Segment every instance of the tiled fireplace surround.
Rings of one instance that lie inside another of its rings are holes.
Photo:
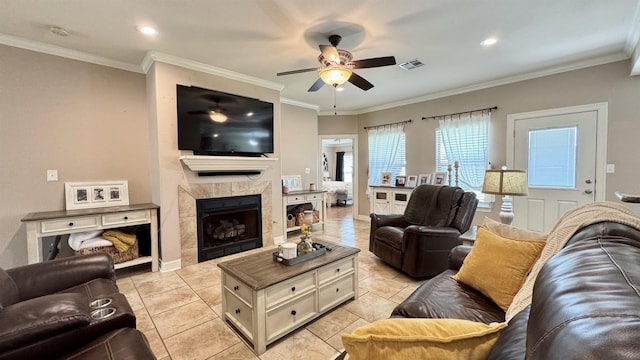
[[[196,207],[196,200],[201,199],[260,194],[261,196],[262,229],[263,247],[273,245],[272,189],[272,185],[270,181],[241,181],[237,182],[207,183],[191,183],[178,186],[179,215],[181,250],[181,265],[182,267],[198,263],[197,246],[197,230]]]

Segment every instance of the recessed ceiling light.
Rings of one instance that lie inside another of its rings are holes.
[[[140,26],[142,27],[138,27],[138,31],[146,35],[155,35],[158,33],[156,29],[152,27],[148,26]]]
[[[486,39],[480,43],[483,46],[490,46],[495,44],[496,42],[497,44],[497,39],[492,37]]]

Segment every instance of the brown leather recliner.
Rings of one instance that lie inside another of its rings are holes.
[[[12,359],[63,358],[71,357],[75,359],[155,359],[143,334],[136,330],[136,318],[124,294],[119,293],[115,280],[115,273],[112,258],[104,253],[70,257],[27,265],[5,270],[0,268],[0,360]],[[93,300],[111,298],[111,303],[101,308],[90,307]],[[113,313],[105,318],[98,317],[98,311],[113,308]]]
[[[465,191],[458,187],[427,185],[419,185],[411,194],[404,214],[370,214],[371,222],[369,250],[390,265],[413,277],[426,277],[433,276],[448,268],[449,251],[454,247],[462,243],[459,236],[470,228],[478,203],[475,193]]]

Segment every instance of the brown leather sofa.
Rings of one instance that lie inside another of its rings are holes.
[[[426,277],[438,274],[447,268],[449,251],[454,247],[461,244],[460,235],[469,229],[478,204],[475,194],[456,187],[428,185],[420,185],[412,192],[406,207],[404,214],[384,214],[374,213],[370,214],[371,222],[369,250],[390,265],[413,277]]]
[[[556,359],[640,359],[640,289],[640,231],[626,225],[610,222],[601,222],[583,228],[575,233],[563,249],[546,263],[539,274],[534,286],[532,304],[517,314],[501,332],[488,360]],[[451,251],[449,269],[426,282],[392,311],[392,317],[447,318],[465,319],[487,323],[504,321],[505,314],[498,306],[475,290],[457,282],[450,277],[458,271],[471,247],[459,246]]]
[[[80,359],[155,359],[143,334],[136,329],[136,318],[125,296],[119,292],[115,280],[115,271],[111,257],[103,253],[64,258],[0,271],[0,360],[11,359],[73,358]],[[92,302],[99,299],[111,299],[110,303],[100,307]]]

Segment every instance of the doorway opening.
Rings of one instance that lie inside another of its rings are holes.
[[[319,172],[322,182],[322,189],[327,191],[327,215],[331,217],[332,209],[339,208],[348,208],[352,213],[352,217],[357,217],[357,174],[357,135],[322,135],[319,142],[320,146]]]

